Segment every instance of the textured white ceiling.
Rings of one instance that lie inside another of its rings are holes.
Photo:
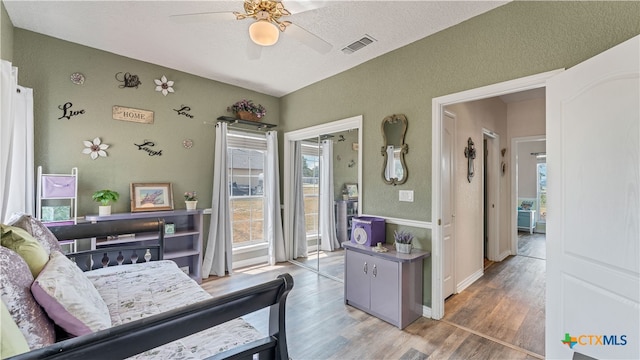
[[[206,12],[244,11],[241,1],[34,1],[3,0],[13,26],[91,47],[279,97],[344,71],[369,60],[504,4],[509,1],[318,1],[284,0],[283,5],[295,13],[287,19],[334,45],[329,53],[322,55],[284,32],[276,45],[262,48],[260,59],[250,60],[247,54],[249,45],[248,28],[253,20],[235,20],[233,16],[204,22],[179,23],[170,19],[171,15]],[[378,41],[348,56],[340,49],[361,38],[366,33]],[[303,11],[306,5],[316,9]]]

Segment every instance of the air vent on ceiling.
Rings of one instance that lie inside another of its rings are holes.
[[[342,49],[342,52],[346,54],[351,54],[354,52],[359,50],[372,43],[377,40],[366,34],[362,37],[362,38],[350,44]]]

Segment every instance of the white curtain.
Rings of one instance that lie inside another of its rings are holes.
[[[322,147],[320,176],[320,192],[319,196],[320,206],[319,221],[321,240],[321,250],[328,251],[332,251],[340,247],[337,237],[335,224],[334,195],[333,166],[333,140],[323,140],[321,145]]]
[[[295,141],[294,147],[293,189],[291,189],[294,198],[293,217],[293,258],[295,259],[299,257],[307,257],[307,252],[306,225],[304,203],[303,176],[303,155],[300,141]]]
[[[390,145],[386,147],[387,160],[385,172],[385,176],[387,180],[390,180],[394,178],[397,178],[395,168],[395,157],[394,146]]]
[[[212,198],[212,210],[210,228],[203,263],[202,276],[206,279],[209,275],[224,276],[226,271],[232,275],[232,247],[231,226],[228,178],[227,127],[227,123],[221,122],[216,125],[216,133],[214,161],[214,172]]]
[[[269,245],[268,259],[270,265],[275,265],[276,262],[281,262],[286,261],[285,246],[282,225],[280,200],[279,185],[280,187],[279,176],[277,131],[270,131],[266,133],[267,147],[267,151],[266,168],[264,180],[264,193],[266,197],[266,214],[267,218],[266,227],[266,235]]]
[[[33,93],[32,89],[22,87],[17,85],[18,70],[9,62],[2,59],[1,64],[0,99],[0,163],[2,171],[0,175],[0,220],[5,223],[14,212],[20,212],[34,215],[34,142]]]

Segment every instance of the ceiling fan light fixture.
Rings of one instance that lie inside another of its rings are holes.
[[[277,26],[266,20],[259,20],[250,25],[249,30],[249,35],[252,41],[257,44],[263,46],[269,46],[273,45],[278,41],[280,32]]]

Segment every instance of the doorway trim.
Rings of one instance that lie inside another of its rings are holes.
[[[528,90],[545,87],[547,79],[563,71],[563,69],[558,69],[521,78],[490,85],[443,96],[432,99],[432,203],[432,221],[435,225],[432,230],[432,251],[431,255],[432,267],[432,283],[431,316],[435,319],[441,319],[444,315],[444,303],[442,287],[443,262],[442,245],[442,235],[438,224],[442,216],[441,198],[442,199],[441,169],[440,165],[442,150],[441,146],[442,124],[444,113],[444,107],[458,103],[483,99]],[[510,228],[514,228],[515,224],[512,218]]]
[[[294,152],[294,142],[300,140],[316,137],[322,134],[332,133],[354,129],[358,129],[358,140],[359,148],[357,157],[358,173],[358,192],[362,195],[362,162],[363,146],[362,115],[352,117],[284,133],[284,156],[283,189],[293,189],[293,184],[292,180],[293,174],[294,160],[293,156]],[[284,224],[285,252],[287,260],[292,260],[293,219],[293,215],[292,211],[294,198],[290,191],[285,190],[283,198],[284,204]],[[358,209],[358,213],[361,214],[362,204],[362,196],[358,196],[359,200]]]

